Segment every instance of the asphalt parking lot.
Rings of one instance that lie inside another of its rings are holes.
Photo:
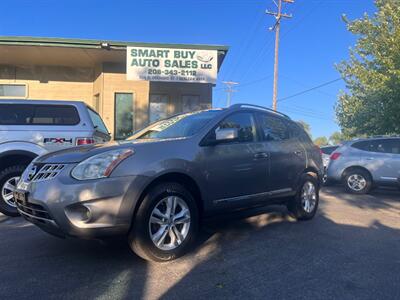
[[[222,298],[226,299],[277,298],[328,299],[400,299],[400,191],[376,190],[371,195],[357,196],[344,193],[340,187],[327,187],[321,194],[320,210],[314,220],[306,222],[296,222],[288,216],[284,208],[272,207],[237,213],[207,221],[203,227],[198,247],[190,254],[174,262],[161,264],[145,262],[132,254],[124,242],[103,243],[95,241],[63,240],[48,235],[20,218],[10,219],[0,214],[0,299],[54,298],[59,299],[153,299]]]

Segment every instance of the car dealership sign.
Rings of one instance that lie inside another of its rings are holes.
[[[218,63],[218,55],[217,50],[180,49],[168,48],[134,47],[127,47],[127,80],[134,80],[158,81],[175,82],[186,82],[209,83],[216,83]]]

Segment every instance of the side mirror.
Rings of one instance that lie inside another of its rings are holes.
[[[232,141],[237,139],[238,137],[238,129],[236,128],[217,128],[215,132],[216,136],[216,140],[217,142]]]

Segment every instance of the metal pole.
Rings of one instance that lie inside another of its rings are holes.
[[[277,110],[277,105],[278,83],[278,75],[279,47],[280,31],[280,27],[281,19],[284,18],[290,18],[293,16],[286,14],[282,13],[282,2],[288,3],[292,3],[295,1],[291,0],[278,0],[278,3],[274,2],[278,9],[278,11],[276,12],[271,12],[267,10],[266,13],[275,17],[276,21],[273,27],[270,28],[270,30],[275,30],[275,42],[274,65],[274,74],[273,89],[273,93],[272,106],[273,110]]]
[[[279,46],[279,40],[280,28],[281,10],[282,0],[279,0],[278,7],[277,19],[275,27],[275,49],[274,68],[274,72],[273,93],[273,110],[277,111],[277,96],[278,90],[277,92],[278,78],[278,66]]]

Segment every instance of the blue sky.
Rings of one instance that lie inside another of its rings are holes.
[[[181,43],[218,44],[227,45],[232,47],[220,71],[217,85],[214,90],[214,106],[225,106],[226,98],[222,81],[231,80],[240,82],[237,93],[233,97],[233,103],[242,102],[270,106],[272,101],[272,86],[274,34],[267,29],[275,22],[272,17],[265,14],[265,10],[275,8],[271,0],[256,1],[250,0],[111,0],[15,0],[2,2],[2,16],[0,20],[0,35],[84,38],[131,41]],[[343,12],[351,19],[361,17],[365,11],[371,15],[375,9],[372,0],[298,0],[293,4],[285,4],[284,11],[293,14],[293,18],[282,22],[280,55],[278,100],[340,77],[333,65],[348,57],[348,48],[356,42],[354,36],[347,32],[341,18]],[[344,88],[343,82],[339,81],[322,88],[278,103],[278,110],[286,113],[296,120],[303,120],[311,125],[313,137],[324,135],[328,136],[338,129],[334,119],[334,106],[339,90]]]

